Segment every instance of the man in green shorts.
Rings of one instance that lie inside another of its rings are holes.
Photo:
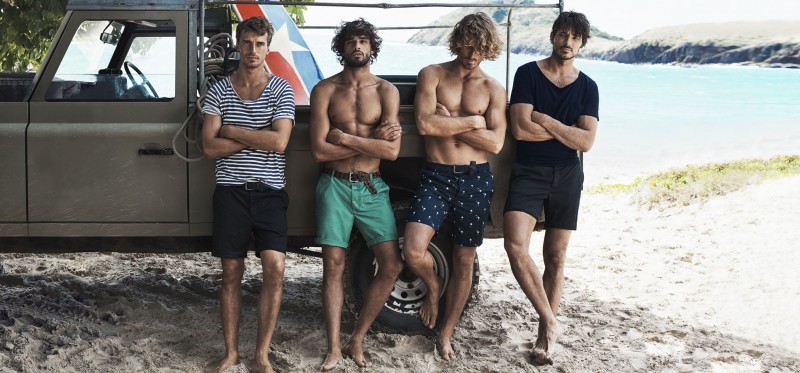
[[[320,367],[322,371],[332,370],[347,354],[360,368],[368,365],[364,356],[363,341],[370,326],[386,301],[402,268],[396,225],[389,198],[389,188],[380,176],[379,167],[381,159],[395,160],[399,154],[401,129],[399,123],[399,92],[392,84],[372,74],[369,67],[379,52],[381,41],[374,26],[362,19],[340,24],[331,45],[343,66],[343,71],[318,83],[312,90],[310,103],[311,107],[309,132],[314,160],[324,164],[316,189],[317,243],[322,246],[323,264],[323,304],[328,346],[327,356]],[[376,256],[378,271],[367,292],[357,325],[343,350],[340,346],[341,311],[343,306],[343,277],[346,250],[354,224]]]

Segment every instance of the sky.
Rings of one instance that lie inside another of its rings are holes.
[[[592,24],[602,31],[629,39],[649,29],[658,27],[697,23],[754,20],[800,20],[800,0],[565,0],[564,8],[585,13]],[[447,8],[381,9],[309,6],[305,14],[308,25],[336,25],[340,22],[352,20],[360,16],[379,27],[406,25],[423,26],[454,9]],[[466,3],[470,0],[393,0],[367,1],[329,0],[340,3],[392,3]],[[382,36],[387,40],[405,41],[414,31],[399,31],[387,32],[381,31]],[[557,0],[540,0],[539,3],[557,3]]]

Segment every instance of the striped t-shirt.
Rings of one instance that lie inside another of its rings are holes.
[[[242,100],[235,91],[229,78],[225,78],[217,83],[207,92],[203,109],[206,114],[222,116],[222,124],[233,124],[243,128],[258,130],[272,125],[275,120],[287,118],[294,121],[295,112],[294,97],[292,88],[285,79],[272,75],[269,80],[263,93],[255,100]],[[277,189],[283,189],[285,185],[285,156],[284,152],[266,151],[251,148],[247,148],[237,153],[216,159],[216,184],[221,185],[240,185],[246,182],[259,181]]]

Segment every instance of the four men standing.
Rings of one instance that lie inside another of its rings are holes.
[[[360,367],[368,366],[362,346],[367,331],[385,303],[403,266],[388,187],[379,174],[380,159],[395,160],[400,151],[399,93],[393,85],[369,72],[382,44],[374,26],[362,19],[341,24],[331,45],[343,66],[343,71],[317,84],[312,91],[309,129],[314,160],[324,165],[316,188],[317,243],[323,247],[323,303],[328,351],[320,370],[332,370],[346,354]],[[436,349],[445,361],[456,357],[450,341],[470,291],[476,250],[481,243],[495,184],[488,165],[488,154],[501,151],[506,133],[506,90],[478,66],[484,59],[495,60],[503,48],[494,23],[484,12],[465,16],[453,29],[448,45],[454,60],[425,67],[419,72],[414,107],[418,132],[424,137],[427,161],[407,219],[403,252],[408,266],[430,290],[419,314],[424,325],[434,329],[439,319],[439,298],[443,289],[427,250],[431,238],[446,223],[453,236],[452,269]],[[271,371],[267,350],[275,327],[282,291],[287,232],[284,154],[294,120],[293,93],[286,81],[267,72],[262,66],[274,30],[266,19],[250,18],[237,27],[237,46],[241,55],[240,70],[211,88],[205,105],[206,117],[203,130],[204,153],[217,161],[217,186],[214,197],[214,256],[222,258],[223,284],[220,298],[226,354],[216,371],[222,371],[237,363],[242,273],[251,233],[265,276],[258,304],[259,328],[254,371]],[[552,363],[552,347],[559,333],[555,318],[563,286],[563,264],[571,230],[575,230],[583,175],[576,151],[588,151],[594,141],[598,117],[597,84],[573,66],[575,56],[589,37],[589,23],[581,13],[568,12],[560,15],[551,29],[552,56],[520,67],[515,77],[510,109],[511,131],[519,146],[504,215],[505,246],[516,279],[541,317],[532,359],[539,364]],[[376,257],[378,272],[369,288],[356,327],[344,348],[339,347],[345,258],[354,225]],[[529,254],[530,234],[543,209],[547,212],[544,254],[546,269],[542,278]]]

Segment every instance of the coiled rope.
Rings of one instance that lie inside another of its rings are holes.
[[[173,138],[172,143],[173,152],[179,158],[187,162],[193,162],[205,159],[202,154],[198,157],[194,158],[188,158],[188,154],[185,156],[180,153],[177,146],[178,140],[182,133],[184,141],[195,146],[202,153],[202,126],[204,114],[203,110],[203,106],[207,92],[212,86],[225,77],[225,70],[226,52],[229,58],[236,51],[231,47],[234,45],[231,35],[227,33],[221,33],[211,37],[203,44],[204,76],[199,87],[199,96],[196,102],[195,110],[191,112]]]

